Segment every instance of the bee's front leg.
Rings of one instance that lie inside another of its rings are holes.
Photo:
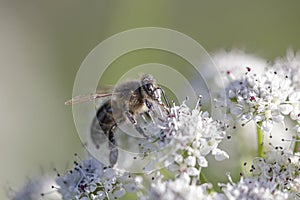
[[[148,137],[144,132],[141,127],[137,124],[137,121],[133,114],[131,114],[131,113],[127,111],[126,113],[125,111],[125,113],[127,117],[130,121],[135,127],[135,128],[139,133],[145,137]]]
[[[153,105],[149,100],[145,99],[145,104],[149,110],[153,110]]]
[[[152,123],[156,124],[155,120],[154,120],[155,118],[163,122],[164,121],[160,116],[164,116],[161,109],[160,108],[159,106],[158,108],[160,112],[160,115],[157,112],[153,107],[153,103],[146,99],[145,100],[145,104],[149,110],[145,112],[145,114],[147,117],[151,119]]]

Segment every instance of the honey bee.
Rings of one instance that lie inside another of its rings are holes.
[[[109,156],[109,162],[112,167],[117,163],[118,157],[118,153],[117,142],[114,133],[118,125],[125,122],[127,118],[133,125],[140,135],[147,136],[137,122],[137,115],[143,116],[144,113],[151,118],[150,112],[153,111],[153,103],[160,105],[167,114],[169,112],[170,104],[163,89],[159,87],[152,75],[145,74],[138,80],[130,80],[120,84],[115,87],[114,92],[110,93],[97,93],[89,95],[75,97],[64,103],[67,105],[75,104],[88,101],[93,101],[99,98],[109,97],[99,108],[93,120],[90,131],[92,141],[96,146],[96,148],[99,148],[103,134],[107,137],[109,142],[108,146],[110,151]],[[166,104],[163,103],[161,97],[163,96]]]

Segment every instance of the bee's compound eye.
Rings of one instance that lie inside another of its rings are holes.
[[[153,93],[154,89],[153,84],[149,84],[151,83],[147,84],[146,83],[145,87],[148,93],[151,94]]]

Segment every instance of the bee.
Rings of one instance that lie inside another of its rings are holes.
[[[135,128],[137,132],[147,138],[147,136],[137,122],[137,115],[143,116],[144,113],[151,118],[150,112],[153,111],[153,104],[155,103],[161,106],[166,113],[169,113],[170,104],[163,89],[159,87],[153,76],[149,74],[145,74],[138,80],[129,80],[118,85],[117,85],[112,93],[97,93],[89,95],[75,97],[64,103],[67,105],[75,104],[88,101],[93,101],[100,98],[109,97],[99,108],[93,120],[90,131],[92,141],[98,149],[101,142],[103,134],[107,137],[109,142],[108,146],[110,151],[109,156],[109,161],[112,168],[117,162],[118,158],[118,154],[117,142],[114,134],[117,127],[128,119]],[[162,103],[162,96],[166,104]]]

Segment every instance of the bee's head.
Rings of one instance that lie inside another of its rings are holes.
[[[157,84],[156,81],[152,75],[146,74],[147,75],[143,75],[141,79],[142,86],[147,95],[154,100],[159,101],[161,101],[161,93]]]

